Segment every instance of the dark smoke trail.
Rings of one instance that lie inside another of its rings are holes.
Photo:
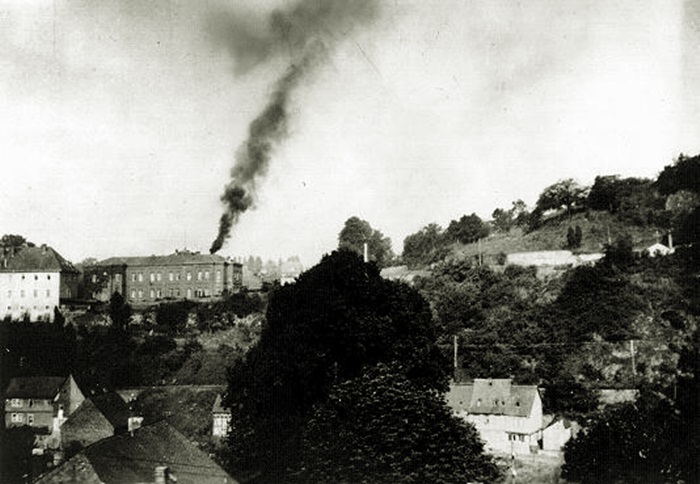
[[[250,124],[247,138],[237,150],[230,180],[227,184],[221,197],[225,209],[220,219],[218,234],[210,249],[211,254],[220,250],[240,216],[254,204],[256,181],[266,173],[275,145],[286,136],[289,113],[288,107],[291,95],[309,73],[325,59],[329,46],[336,41],[335,30],[347,33],[355,22],[372,19],[376,13],[376,0],[304,0],[288,11],[275,11],[270,18],[271,33],[264,35],[247,30],[246,23],[240,19],[225,15],[217,15],[212,24],[214,35],[238,58],[242,59],[243,69],[248,69],[282,49],[291,47],[298,51],[298,61],[293,63],[276,83],[270,100],[261,114]]]

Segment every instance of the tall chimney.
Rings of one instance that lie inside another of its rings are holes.
[[[672,234],[670,231],[668,234],[668,245],[669,249],[673,249],[674,248],[673,243],[673,239]]]
[[[369,262],[368,246],[368,242],[364,242],[363,249],[363,254],[364,262],[367,263]]]

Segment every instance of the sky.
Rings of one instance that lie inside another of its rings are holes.
[[[567,177],[589,186],[597,175],[654,177],[681,154],[700,154],[700,5],[692,0],[584,0],[575,2],[491,0],[302,0],[210,0],[0,1],[0,233],[19,233],[35,243],[48,243],[74,263],[90,257],[166,254],[185,248],[208,253],[226,207],[220,199],[251,135],[249,128],[279,91],[282,79],[314,53],[313,62],[285,92],[284,124],[268,141],[269,157],[245,182],[253,204],[237,216],[219,255],[237,257],[253,255],[276,260],[298,254],[307,268],[336,247],[338,234],[349,217],[358,216],[391,238],[395,252],[401,253],[404,238],[432,222],[446,227],[452,219],[474,212],[487,220],[494,209],[521,199],[531,206],[545,187]]]

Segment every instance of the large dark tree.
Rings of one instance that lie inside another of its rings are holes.
[[[638,401],[625,403],[608,409],[595,416],[584,431],[566,444],[565,451],[565,462],[562,468],[562,476],[568,480],[585,483],[637,483],[698,482],[697,449],[697,437],[690,432],[684,415],[667,399],[654,394],[643,394]]]
[[[233,430],[229,439],[231,468],[240,475],[258,475],[262,482],[284,482],[299,462],[301,432],[314,407],[325,399],[334,385],[360,376],[368,369],[380,363],[394,364],[419,389],[446,391],[448,365],[436,346],[430,310],[424,299],[414,290],[405,285],[382,279],[375,264],[364,264],[358,254],[343,250],[325,256],[319,264],[301,275],[296,283],[280,287],[271,295],[265,324],[258,344],[231,370],[225,404],[233,410]]]
[[[566,179],[558,182],[545,188],[540,195],[536,204],[536,211],[543,212],[550,210],[558,210],[562,208],[566,209],[567,214],[571,216],[572,212],[575,208],[580,207],[586,201],[586,190],[572,179]]]
[[[480,217],[477,214],[473,213],[470,215],[464,215],[458,220],[452,220],[447,229],[447,234],[453,239],[465,244],[477,241],[477,240],[488,236],[490,230],[488,225],[484,223]]]
[[[126,330],[132,318],[132,309],[123,296],[118,292],[114,292],[109,300],[108,313],[114,328],[120,330]]]
[[[448,254],[448,240],[442,228],[436,224],[430,224],[417,232],[408,236],[404,240],[404,246],[402,256],[404,263],[411,267],[415,267],[426,266],[441,260]]]
[[[474,427],[455,416],[439,394],[418,388],[395,369],[382,365],[357,378],[341,383],[333,388],[326,402],[318,406],[304,430],[301,469],[296,477],[303,483],[326,483],[333,482],[386,484],[438,482],[442,483],[493,482],[498,476],[498,471],[491,458],[483,455],[483,445]]]
[[[364,252],[364,244],[366,243],[368,247],[368,255],[371,260],[376,262],[381,267],[388,265],[393,257],[390,238],[384,236],[379,230],[373,229],[368,222],[357,217],[353,216],[346,221],[338,237],[338,248],[350,250],[362,255]]]

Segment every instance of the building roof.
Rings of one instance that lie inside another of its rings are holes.
[[[88,397],[75,412],[68,417],[66,424],[70,425],[73,421],[78,422],[82,422],[91,420],[95,418],[100,418],[99,413],[103,416],[115,430],[127,428],[130,411],[128,406],[120,396],[116,392],[111,392]]]
[[[220,484],[237,482],[203,452],[166,422],[162,421],[138,429],[132,434],[128,433],[114,436],[100,441],[88,447],[58,467],[43,475],[35,482],[43,484],[65,482],[66,475],[73,476],[79,474],[77,482],[100,482],[114,484],[129,484],[153,482],[155,467],[166,465],[177,479],[178,484]]]
[[[215,254],[204,254],[185,250],[177,251],[172,254],[158,256],[154,255],[142,257],[112,257],[96,263],[95,266],[113,266],[117,265],[136,266],[163,266],[207,264],[221,263],[230,262],[225,258]]]
[[[472,414],[503,415],[525,417],[529,416],[538,393],[537,387],[533,385],[513,385],[511,379],[475,379],[472,384],[455,384],[451,386],[447,396],[447,403],[455,411],[459,412],[463,411]]]
[[[66,378],[67,377],[49,376],[42,376],[40,377],[20,377],[12,378],[9,383],[5,393],[5,398],[44,399],[52,399],[58,394],[59,390]]]
[[[0,272],[65,272],[78,273],[77,269],[71,263],[52,248],[45,245],[39,247],[35,246],[26,246],[14,248],[4,248],[0,249]]]
[[[213,405],[212,409],[212,413],[225,413],[229,414],[231,413],[230,409],[223,407],[222,402],[222,395],[218,394]]]

